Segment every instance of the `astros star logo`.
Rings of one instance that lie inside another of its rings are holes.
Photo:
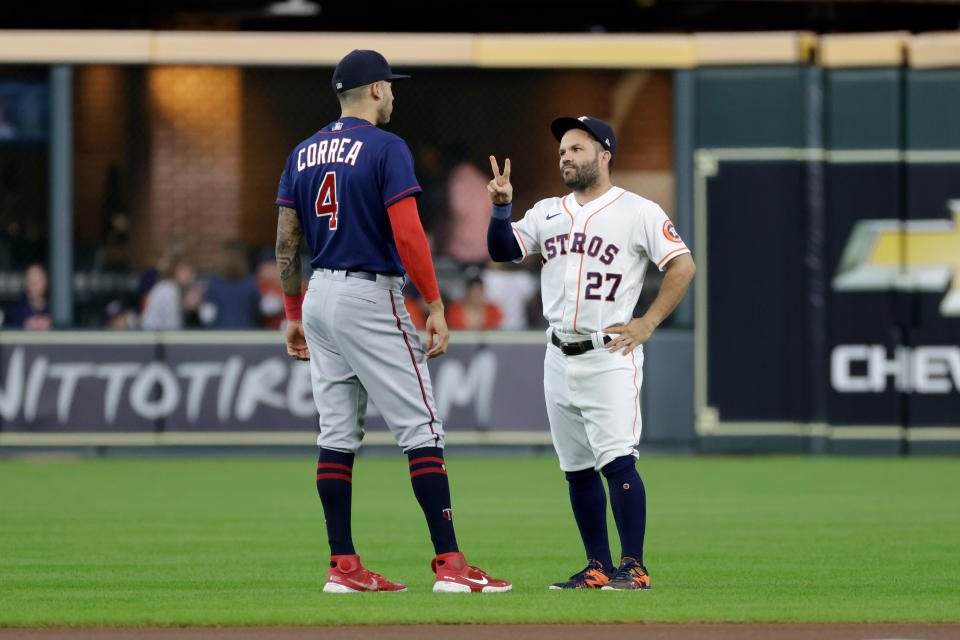
[[[666,238],[671,241],[678,243],[682,242],[682,239],[671,221],[668,220],[664,222],[663,229],[663,233]]]

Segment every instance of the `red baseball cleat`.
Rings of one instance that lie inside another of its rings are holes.
[[[389,581],[378,574],[372,572],[362,566],[358,554],[348,555],[331,556],[328,579],[322,590],[327,593],[349,593],[379,591],[407,591],[406,585]]]
[[[436,575],[433,591],[440,593],[460,593],[481,592],[485,593],[510,591],[513,587],[510,582],[494,578],[477,567],[467,565],[462,552],[451,552],[438,555],[432,562],[431,566]]]

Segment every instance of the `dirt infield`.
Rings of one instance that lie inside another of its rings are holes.
[[[425,637],[434,637],[446,640],[498,640],[512,638],[528,640],[578,640],[600,632],[605,639],[682,640],[695,639],[728,640],[758,639],[795,640],[814,638],[820,640],[952,640],[960,637],[960,623],[841,624],[699,623],[630,623],[626,624],[468,625],[402,625],[384,626],[219,628],[215,627],[149,628],[114,628],[0,629],[0,640],[98,640],[106,638],[129,638],[135,640],[257,640],[271,639],[284,640],[420,640]]]

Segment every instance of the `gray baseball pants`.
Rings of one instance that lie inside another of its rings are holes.
[[[434,398],[424,348],[406,309],[401,291],[404,281],[403,277],[377,275],[373,281],[342,270],[315,269],[303,302],[303,327],[311,358],[310,363],[313,394],[319,415],[318,447],[354,453],[361,447],[368,397],[373,401],[403,451],[424,447],[443,447],[443,429]]]

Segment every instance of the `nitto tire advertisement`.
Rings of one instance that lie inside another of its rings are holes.
[[[288,358],[281,344],[182,344],[167,342],[150,344],[0,344],[0,430],[7,432],[72,432],[317,431],[317,413],[308,364]],[[430,366],[437,403],[447,430],[502,431],[544,429],[546,418],[540,389],[544,346],[540,344],[462,344],[453,346],[444,357]],[[368,430],[386,430],[385,420],[370,401],[364,426]],[[539,393],[530,401],[530,389]]]

